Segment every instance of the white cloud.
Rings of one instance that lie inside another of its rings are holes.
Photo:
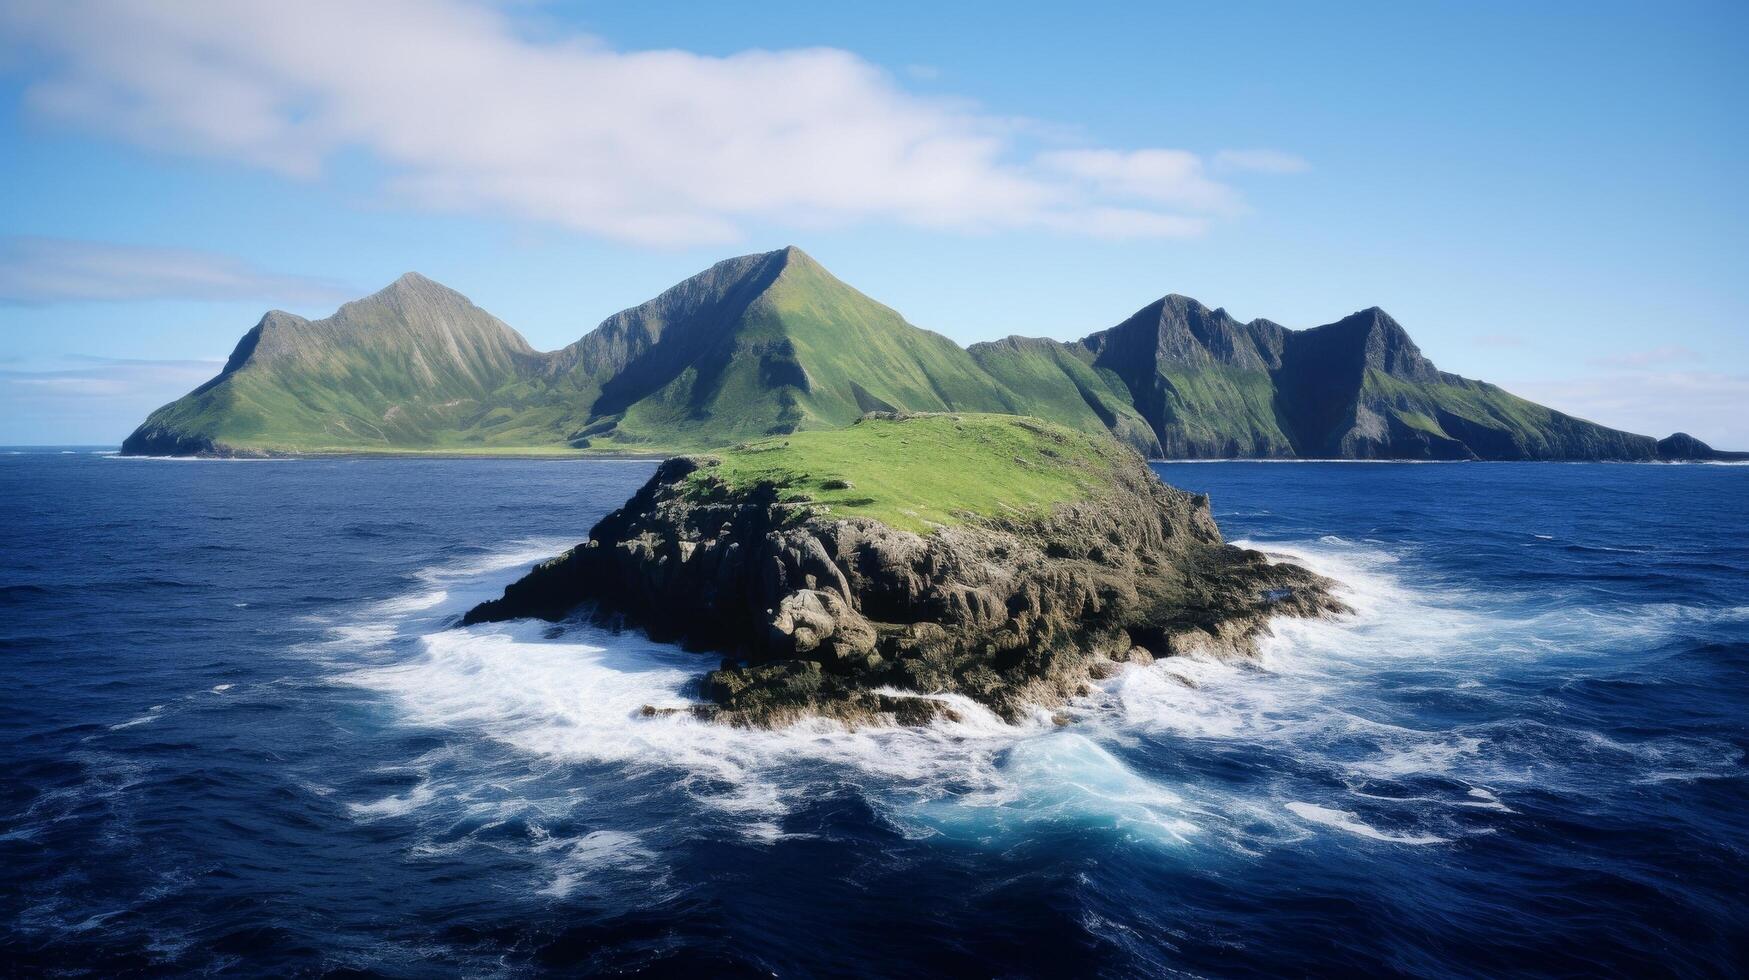
[[[620,240],[658,244],[708,243],[736,239],[746,224],[760,219],[808,226],[874,220],[970,231],[1039,226],[1073,233],[1175,236],[1199,233],[1207,215],[1239,210],[1237,191],[1209,177],[1202,159],[1183,150],[1097,148],[1043,155],[1028,150],[1025,127],[961,103],[907,93],[889,73],[849,52],[824,48],[744,52],[721,58],[674,50],[617,51],[588,36],[533,38],[502,9],[468,0],[303,0],[295,4],[249,0],[13,0],[0,8],[0,31],[37,60],[25,100],[38,113],[151,147],[237,161],[311,180],[339,153],[365,152],[392,173],[389,189],[415,205],[548,222]],[[1285,155],[1258,158],[1254,151],[1231,158],[1245,169],[1281,169]]]
[[[1267,149],[1248,150],[1222,150],[1215,154],[1213,163],[1216,170],[1227,172],[1251,172],[1271,174],[1295,174],[1310,170],[1310,163],[1298,155]]]
[[[1660,438],[1676,431],[1687,432],[1719,449],[1749,451],[1749,376],[1705,371],[1661,371],[1554,381],[1530,381],[1507,386],[1516,394],[1591,421]]]
[[[1183,150],[1149,149],[1129,152],[1110,150],[1067,150],[1044,153],[1039,159],[1046,168],[1080,179],[1098,194],[1157,203],[1200,212],[1231,212],[1237,209],[1238,199],[1233,189],[1208,178],[1202,158]]]
[[[295,302],[321,303],[336,299],[343,291],[321,280],[266,273],[232,258],[195,251],[57,239],[13,236],[0,239],[0,302],[34,304],[61,301],[119,301],[156,299],[231,300],[279,299]]]

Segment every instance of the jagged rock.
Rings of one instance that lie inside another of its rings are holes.
[[[924,721],[942,711],[941,700],[893,695],[892,691],[963,694],[1010,718],[1072,698],[1122,662],[1150,664],[1154,652],[1247,656],[1273,615],[1318,616],[1343,610],[1325,578],[1223,542],[1205,498],[1167,487],[1133,454],[1112,443],[1109,465],[1086,495],[1040,513],[974,518],[921,533],[865,517],[838,517],[788,505],[773,482],[733,488],[713,474],[711,457],[669,459],[629,502],[596,525],[588,541],[546,564],[466,615],[468,624],[532,615],[558,619],[581,607],[595,617],[622,616],[658,639],[729,655],[704,681],[704,692],[724,721],[778,725],[809,714],[859,723]]]
[[[1749,453],[1716,450],[1706,443],[1693,436],[1683,432],[1678,432],[1656,442],[1658,459],[1669,461],[1730,461],[1749,460]]]

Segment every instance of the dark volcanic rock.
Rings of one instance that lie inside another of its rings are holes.
[[[120,453],[129,456],[205,456],[219,454],[212,440],[204,436],[188,434],[173,429],[156,427],[145,423],[139,427],[124,440]]]
[[[1657,455],[1660,460],[1677,461],[1749,460],[1749,453],[1716,450],[1706,443],[1686,433],[1677,432],[1657,442]]]
[[[935,693],[962,693],[1009,717],[1066,700],[1123,663],[1199,650],[1245,655],[1275,615],[1318,616],[1342,610],[1326,578],[1223,543],[1205,499],[1161,484],[1139,457],[1122,465],[1106,491],[1031,520],[971,520],[921,535],[866,518],[834,518],[805,503],[784,502],[771,484],[733,491],[710,473],[711,457],[668,459],[628,503],[598,523],[585,543],[550,561],[464,617],[467,624],[531,616],[557,619],[582,608],[596,618],[639,625],[653,638],[724,654],[723,667],[708,674],[703,687],[715,717],[741,724],[782,724],[810,714],[857,723],[920,723],[947,709]]]

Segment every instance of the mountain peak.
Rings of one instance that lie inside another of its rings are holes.
[[[1213,312],[1196,298],[1182,294],[1170,293],[1157,301],[1157,305],[1181,311]]]
[[[342,305],[330,319],[347,323],[375,323],[386,317],[405,324],[428,325],[458,323],[464,321],[497,321],[478,307],[464,294],[417,272],[410,271],[403,274],[386,286],[368,295]],[[505,332],[510,328],[497,324]]]
[[[1437,378],[1439,373],[1436,367],[1426,358],[1401,324],[1380,307],[1373,306],[1352,314],[1335,323],[1308,332],[1328,332],[1350,338],[1348,342],[1356,345],[1367,366],[1399,378],[1424,381]]]
[[[1675,460],[1704,460],[1713,458],[1716,454],[1710,445],[1685,432],[1677,432],[1657,442],[1657,450],[1660,458]]]
[[[1361,317],[1366,319],[1377,328],[1399,331],[1403,330],[1399,322],[1386,311],[1380,307],[1375,305],[1358,312],[1355,316]]]
[[[257,329],[270,328],[280,328],[308,323],[307,318],[278,309],[272,309],[265,313],[257,325]]]
[[[1180,292],[1159,297],[1119,324],[1072,343],[1016,338],[964,348],[918,327],[838,278],[798,246],[788,245],[720,261],[644,303],[616,314],[560,353],[541,355],[506,325],[448,287],[412,270],[320,321],[272,310],[241,340],[220,375],[150,417],[129,444],[134,451],[460,446],[702,448],[767,434],[846,423],[875,410],[1015,412],[1111,433],[1146,452],[1178,456],[1497,458],[1721,458],[1699,441],[1678,433],[1659,443],[1564,416],[1489,386],[1437,371],[1391,315],[1375,305],[1323,326],[1293,331],[1262,318],[1243,323]]]
[[[465,299],[459,292],[439,282],[414,271],[408,271],[400,276],[387,286],[373,295],[406,295],[455,297]]]
[[[766,255],[771,259],[778,270],[796,269],[830,274],[819,261],[797,246],[789,245]]]

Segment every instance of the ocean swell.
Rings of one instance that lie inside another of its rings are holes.
[[[497,589],[542,550],[538,543],[417,574],[422,588],[362,607],[318,645],[339,682],[380,694],[406,726],[480,738],[509,752],[418,761],[419,784],[355,806],[358,818],[407,817],[446,827],[456,807],[479,806],[476,765],[492,773],[535,772],[557,763],[616,773],[631,786],[618,808],[591,805],[591,831],[637,840],[663,836],[649,821],[683,799],[711,814],[692,829],[770,842],[792,834],[785,817],[823,795],[852,794],[907,836],[997,848],[1053,832],[1106,834],[1159,847],[1253,855],[1330,835],[1371,846],[1442,846],[1514,819],[1513,792],[1551,783],[1581,791],[1591,780],[1620,778],[1624,765],[1648,779],[1702,778],[1740,760],[1730,747],[1702,740],[1623,743],[1588,728],[1520,719],[1510,690],[1531,657],[1559,655],[1566,637],[1578,632],[1629,649],[1701,612],[1676,607],[1605,616],[1591,610],[1502,612],[1500,597],[1421,589],[1403,574],[1403,554],[1328,536],[1306,541],[1247,542],[1341,580],[1356,614],[1334,621],[1279,620],[1256,662],[1181,656],[1127,669],[1069,707],[1072,724],[1061,729],[1044,714],[1014,726],[960,697],[954,719],[919,728],[849,729],[823,720],[774,731],[742,729],[644,709],[689,706],[712,658],[585,624],[534,622],[450,629],[455,613]],[[495,806],[567,811],[570,787],[545,780],[548,797],[529,801],[507,793]],[[1442,700],[1490,719],[1430,727],[1421,708]],[[542,851],[571,854],[543,840]]]

